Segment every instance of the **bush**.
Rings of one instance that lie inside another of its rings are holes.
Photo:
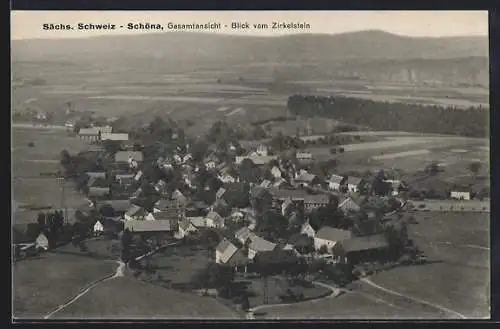
[[[29,142],[28,145],[28,147],[34,147],[35,145],[35,143],[33,142]]]

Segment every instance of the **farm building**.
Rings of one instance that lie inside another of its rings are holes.
[[[235,159],[235,164],[240,165],[243,161],[247,159],[252,161],[255,165],[259,165],[258,166],[267,164],[273,160],[277,160],[278,158],[277,156],[261,155],[254,155],[252,156],[236,156]]]
[[[124,217],[126,221],[137,220],[143,220],[147,214],[147,211],[143,208],[137,205],[131,205],[130,207],[125,214]]]
[[[96,207],[100,212],[103,207],[108,207],[108,206],[113,210],[113,214],[112,217],[117,216],[123,216],[127,211],[130,208],[131,204],[130,200],[103,200],[105,201],[101,201],[97,202]]]
[[[81,128],[78,133],[79,138],[84,140],[95,141],[99,140],[100,136],[100,130],[94,127],[95,128]]]
[[[275,249],[276,248],[276,244],[272,242],[266,240],[254,234],[253,234],[250,239],[250,243],[248,247],[248,258],[252,260],[259,253],[267,251],[271,251]]]
[[[338,175],[332,174],[329,179],[328,182],[329,188],[334,191],[340,191],[341,187],[345,184],[346,180],[346,178]]]
[[[347,187],[349,192],[356,193],[358,192],[358,185],[360,184],[361,180],[361,178],[349,176],[347,180]]]
[[[333,253],[337,260],[346,263],[356,264],[362,262],[379,260],[383,259],[386,252],[389,246],[386,238],[384,234],[377,234],[375,235],[359,236],[344,240],[334,247]]]
[[[118,151],[115,155],[115,162],[118,163],[129,163],[133,160],[139,163],[143,161],[143,153],[140,151]]]
[[[310,210],[314,209],[328,205],[329,201],[329,196],[324,194],[318,194],[316,195],[306,195],[304,198],[304,206],[306,210]]]
[[[85,174],[90,178],[96,178],[105,179],[106,177],[106,173],[104,172],[86,172]]]
[[[132,233],[170,233],[176,230],[175,225],[172,225],[171,221],[167,220],[156,221],[136,220],[125,221],[125,225],[124,229],[128,229]]]
[[[108,187],[90,187],[87,194],[90,199],[100,200],[107,199],[109,196],[110,192],[110,188]]]
[[[325,245],[329,253],[332,249],[338,242],[352,238],[352,233],[349,231],[326,226],[318,230],[314,238],[314,246],[316,251],[320,250]]]
[[[103,133],[102,131],[101,136],[101,140],[103,141],[107,140],[114,141],[128,141],[129,138],[128,133]]]
[[[450,196],[452,199],[463,200],[470,200],[471,198],[470,192],[468,191],[460,191],[456,190],[458,191],[451,191]]]

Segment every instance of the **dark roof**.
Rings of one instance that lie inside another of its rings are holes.
[[[293,235],[287,240],[288,244],[290,244],[294,246],[300,247],[309,245],[311,241],[311,238],[304,234],[298,233]]]
[[[270,188],[269,191],[273,196],[274,198],[281,199],[291,198],[293,200],[304,200],[305,197],[309,195],[308,193],[302,190],[294,189],[282,189]]]
[[[331,241],[340,241],[348,239],[350,239],[352,235],[350,231],[346,230],[339,229],[327,226],[325,226],[318,230],[315,237]]]
[[[130,220],[125,222],[125,229],[129,229],[132,232],[168,232],[173,230],[172,224],[170,220]]]
[[[107,201],[103,201],[97,202],[97,208],[99,209],[103,207],[104,205],[108,205],[112,207],[114,211],[120,212],[124,212],[128,210],[130,208],[131,204],[130,200],[105,200]]]
[[[342,241],[341,244],[343,249],[346,253],[359,251],[379,249],[388,247],[388,243],[384,234],[378,234],[376,235],[372,235],[356,237]]]
[[[240,249],[239,249],[232,255],[226,263],[227,264],[231,266],[238,266],[245,265],[249,263],[249,261],[248,257],[245,256],[244,252]]]
[[[341,184],[344,179],[344,177],[334,174],[332,174],[329,179],[330,182]]]
[[[329,199],[328,195],[323,194],[320,194],[316,195],[308,195],[304,197],[304,203],[321,204],[327,204],[329,203]]]

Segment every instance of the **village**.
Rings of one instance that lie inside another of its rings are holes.
[[[390,178],[383,170],[358,176],[343,174],[327,167],[321,176],[311,169],[317,162],[311,153],[292,147],[272,148],[272,142],[239,140],[230,134],[222,122],[207,138],[189,139],[178,127],[158,119],[138,133],[113,132],[112,126],[92,126],[78,129],[76,137],[89,142],[89,151],[74,154],[62,149],[61,162],[64,179],[74,182],[75,187],[87,197],[88,205],[75,211],[75,223],[69,224],[65,208],[53,213],[40,213],[32,235],[35,242],[17,245],[15,257],[19,258],[34,256],[44,251],[54,250],[70,243],[86,252],[88,242],[101,239],[119,241],[120,259],[134,275],[161,285],[162,274],[151,275],[167,255],[161,254],[168,248],[178,249],[180,258],[186,249],[186,257],[194,250],[202,251],[205,266],[193,263],[185,265],[194,267],[186,273],[194,273],[183,288],[227,299],[239,309],[247,311],[258,305],[296,302],[342,292],[352,282],[360,278],[391,267],[426,263],[425,256],[408,236],[407,227],[415,222],[413,213],[423,207],[413,200],[407,182]],[[443,202],[451,205],[448,211],[463,211],[464,203],[476,204],[469,190],[453,190],[439,205],[443,212]],[[261,282],[250,286],[260,291],[256,298],[246,289],[237,289],[238,277]],[[287,278],[285,288],[275,292],[269,281],[276,277]],[[453,208],[458,198],[462,206]]]

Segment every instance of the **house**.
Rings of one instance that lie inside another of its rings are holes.
[[[386,252],[389,247],[387,240],[384,234],[375,234],[371,235],[354,237],[342,241],[334,247],[332,251],[337,261],[345,263],[356,264],[365,261],[373,261],[383,259]]]
[[[455,191],[451,191],[450,196],[452,199],[463,200],[470,200],[471,198],[470,191],[456,190]]]
[[[245,244],[247,240],[248,240],[253,237],[254,233],[251,231],[249,227],[243,227],[241,228],[235,232],[235,238],[241,242],[243,244]]]
[[[118,163],[129,163],[129,164],[133,161],[139,163],[143,162],[143,153],[140,151],[118,151],[115,155],[115,162]]]
[[[272,184],[273,183],[269,180],[263,180],[259,185],[260,187],[267,188],[271,186]]]
[[[336,191],[340,191],[342,186],[345,185],[346,181],[347,181],[346,177],[343,177],[338,175],[332,174],[329,179],[328,181],[328,185],[331,190]]]
[[[308,195],[304,196],[304,206],[306,210],[310,210],[325,206],[329,204],[329,196],[324,194],[319,194],[315,195]]]
[[[137,205],[132,204],[130,207],[127,211],[124,216],[125,221],[138,220],[143,220],[146,215],[147,215],[147,211],[143,208]]]
[[[281,212],[283,216],[285,216],[292,210],[293,202],[290,197],[289,199],[285,199],[281,205]]]
[[[94,235],[99,235],[103,233],[104,231],[104,227],[102,223],[98,220],[94,225],[93,227],[93,231]]]
[[[223,196],[226,191],[227,190],[223,187],[220,187],[218,191],[216,193],[216,200],[220,200]]]
[[[135,176],[134,174],[119,174],[115,175],[115,180],[121,185],[130,185],[133,183]]]
[[[90,178],[96,178],[105,179],[106,177],[106,173],[104,172],[86,172],[86,175]]]
[[[301,160],[312,161],[313,159],[313,157],[311,153],[309,152],[297,152],[296,154],[296,158],[297,160]]]
[[[201,201],[192,201],[187,205],[186,210],[186,214],[190,216],[197,216],[206,214],[206,212],[209,207],[205,202]]]
[[[206,216],[189,216],[191,217],[187,217],[187,219],[195,228],[199,228],[208,227],[208,222]]]
[[[292,268],[297,262],[297,258],[295,254],[292,250],[286,250],[277,248],[272,250],[268,250],[260,252],[253,258],[255,263],[262,267],[264,267],[271,273],[276,273],[285,271]]]
[[[280,170],[277,166],[273,166],[272,170],[271,168],[271,172],[272,176],[276,179],[278,179],[282,178],[282,174]]]
[[[205,217],[206,221],[208,227],[219,228],[223,228],[224,226],[224,218],[214,211],[210,211]]]
[[[275,181],[272,185],[274,187],[278,188],[283,186],[287,184],[287,183],[286,179],[285,179],[281,177]]]
[[[228,173],[224,173],[224,174],[218,176],[219,180],[224,183],[233,183],[238,181],[240,179],[237,177],[235,177]]]
[[[267,146],[263,144],[259,144],[256,149],[256,151],[257,155],[262,156],[268,156],[268,148]]]
[[[325,245],[329,253],[337,242],[352,238],[352,233],[349,231],[326,226],[318,230],[314,238],[314,246],[316,251],[320,250]]]
[[[176,211],[168,210],[167,211],[157,212],[150,212],[145,218],[145,220],[169,220],[171,221],[173,226],[178,224],[178,221],[182,219]]]
[[[271,194],[274,200],[281,201],[283,201],[289,198],[293,201],[304,201],[304,199],[308,194],[306,191],[298,189],[287,189],[269,188],[268,190]]]
[[[302,226],[300,232],[300,233],[308,236],[312,238],[314,238],[316,234],[316,232],[312,226],[310,225],[308,221],[306,221]]]
[[[391,191],[392,196],[397,196],[404,188],[404,184],[399,180],[384,180],[384,182],[390,184],[392,193]]]
[[[357,177],[353,177],[349,176],[347,180],[347,187],[349,192],[356,193],[358,192],[358,187],[362,180],[362,179]]]
[[[227,239],[225,238],[220,241],[220,242],[217,246],[215,252],[216,255],[215,260],[217,264],[226,264],[229,259],[237,252],[238,248]]]
[[[100,200],[108,198],[108,197],[110,193],[110,188],[108,187],[90,187],[87,194],[89,198],[94,199],[100,199]]]
[[[36,248],[40,248],[46,250],[49,248],[49,243],[48,239],[44,233],[42,231],[37,237],[35,241],[35,244]]]
[[[129,220],[131,221],[126,221],[124,225],[124,229],[128,229],[132,233],[171,233],[176,229],[172,225],[171,221],[167,220],[152,221],[146,220]]]
[[[80,139],[92,141],[96,141],[100,139],[100,130],[96,128],[80,128],[78,135]]]
[[[274,243],[266,240],[254,234],[249,238],[250,242],[248,246],[248,258],[252,260],[259,253],[267,251],[271,251],[275,249],[277,245]]]
[[[300,233],[292,235],[289,239],[288,238],[287,244],[292,246],[291,250],[295,250],[299,252],[299,254],[304,254],[312,251],[311,248],[313,245],[313,238],[304,234]],[[289,247],[286,249],[290,249]]]
[[[361,210],[360,206],[358,205],[349,197],[350,198],[347,198],[338,205],[338,209],[342,210],[345,213],[353,212],[357,212]]]
[[[108,133],[108,134],[112,132],[112,126],[106,125],[108,126],[104,126],[94,127],[96,129],[102,134],[104,133]]]
[[[107,140],[114,141],[128,141],[129,138],[128,133],[114,133],[108,132],[110,133],[105,132],[101,132],[101,140],[103,141]]]
[[[198,231],[197,227],[193,225],[193,224],[189,219],[185,218],[179,222],[179,230],[178,235],[181,239],[197,231]]]
[[[244,214],[236,208],[232,210],[230,217],[234,222],[240,222],[245,216],[245,214]]]
[[[316,185],[320,183],[318,176],[309,173],[305,171],[302,171],[296,175],[295,179],[295,183],[304,186],[311,186]]]

